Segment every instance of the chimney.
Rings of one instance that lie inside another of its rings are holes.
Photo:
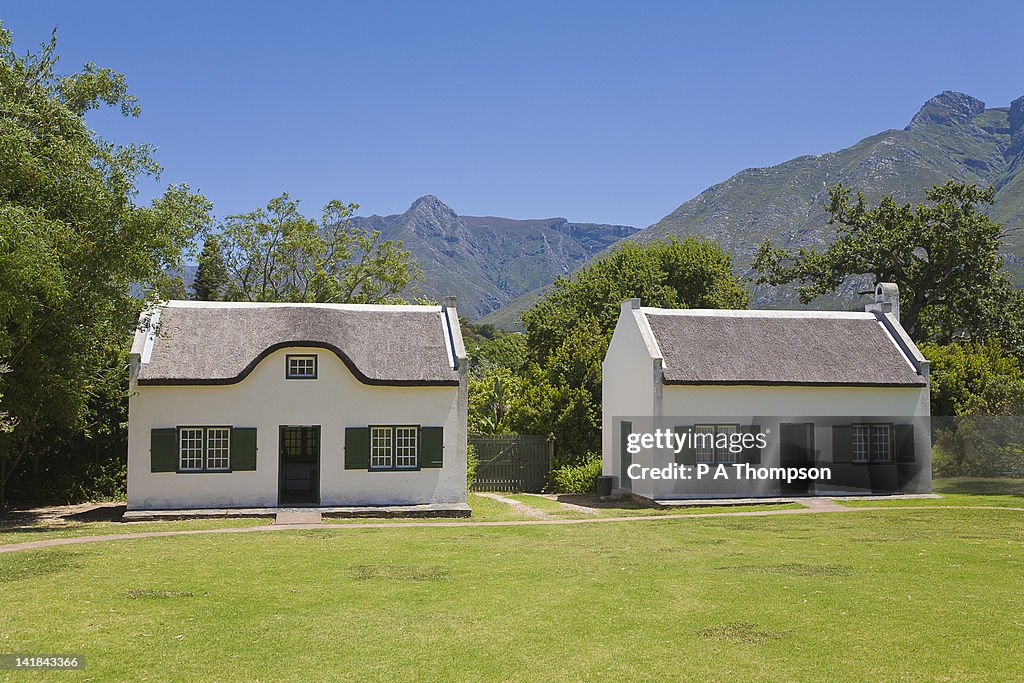
[[[900,317],[899,302],[899,289],[896,283],[887,282],[875,284],[875,302],[865,306],[865,311],[870,312],[887,313],[891,313],[898,322]]]

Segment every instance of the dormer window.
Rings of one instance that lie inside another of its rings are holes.
[[[317,379],[317,354],[290,355],[286,355],[286,379]]]

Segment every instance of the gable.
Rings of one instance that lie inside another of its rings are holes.
[[[459,385],[459,376],[453,365],[451,343],[443,311],[436,306],[368,306],[233,304],[216,305],[175,302],[160,309],[159,322],[148,357],[143,359],[138,372],[139,385],[187,385],[234,384],[245,378],[266,356],[281,348],[323,349],[335,354],[361,383],[373,385],[406,386]]]

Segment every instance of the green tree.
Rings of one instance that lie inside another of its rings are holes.
[[[198,265],[195,278],[192,285],[194,299],[202,301],[213,301],[222,300],[230,280],[223,258],[222,251],[215,235],[208,235],[205,240],[203,248],[199,256]]]
[[[268,206],[249,213],[229,216],[219,227],[219,242],[223,251],[223,261],[229,275],[228,296],[231,300],[351,303],[379,303],[401,301],[401,295],[420,275],[420,269],[400,242],[383,240],[380,232],[364,230],[353,225],[348,220],[358,205],[334,200],[326,205],[319,220],[309,219],[300,212],[298,203],[286,193],[268,202]]]
[[[55,35],[35,52],[19,56],[14,50],[12,34],[0,24],[0,357],[11,369],[0,381],[13,429],[0,436],[0,456],[5,464],[0,493],[26,455],[34,466],[90,424],[94,404],[111,358],[128,344],[143,303],[133,292],[155,292],[167,287],[168,273],[181,272],[183,251],[209,223],[209,202],[183,185],[171,186],[148,206],[136,205],[137,183],[143,177],[157,178],[160,170],[148,145],[120,145],[104,139],[88,128],[84,114],[100,107],[116,107],[127,118],[141,114],[120,73],[88,63],[80,72],[60,76],[55,70],[58,59]],[[127,367],[122,365],[118,377],[127,385]]]
[[[937,416],[961,416],[975,414],[1004,415],[1024,415],[1024,373],[1019,360],[1008,353],[996,341],[976,342],[965,341],[948,344],[923,343],[918,346],[930,363],[931,413]]]
[[[920,346],[922,352],[931,362],[931,393],[934,437],[933,466],[936,476],[1020,477],[1024,471],[1024,443],[1021,438],[1020,416],[1024,414],[1024,372],[1018,359],[1004,351],[996,341],[983,342],[960,342],[944,345],[925,343]]]
[[[766,240],[755,256],[754,267],[759,273],[758,283],[776,285],[794,283],[804,304],[821,295],[836,291],[850,276],[872,276],[876,282],[896,282],[900,288],[901,322],[915,340],[947,343],[957,338],[983,339],[998,335],[1017,345],[1020,298],[1011,287],[999,253],[1004,229],[984,215],[983,208],[992,202],[994,190],[952,181],[926,191],[927,203],[916,205],[898,203],[891,195],[883,198],[877,206],[869,207],[860,191],[854,200],[852,190],[840,184],[831,189],[826,207],[837,230],[834,242],[821,252],[801,248],[795,251],[779,250]]]
[[[514,403],[506,422],[518,432],[554,434],[559,444],[560,462],[572,462],[600,449],[602,363],[624,300],[638,296],[645,306],[672,308],[746,308],[749,296],[733,271],[731,258],[714,242],[691,237],[643,244],[629,241],[567,278],[559,278],[541,300],[521,316],[526,329],[528,364],[523,373],[522,399]]]

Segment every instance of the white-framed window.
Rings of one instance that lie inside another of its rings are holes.
[[[288,354],[286,357],[286,379],[317,379],[317,354]]]
[[[179,430],[179,470],[184,471],[202,471],[204,464],[204,429],[200,427],[184,427]]]
[[[392,468],[393,441],[393,427],[370,427],[370,434],[371,438],[370,447],[370,468]]]
[[[414,468],[418,466],[418,440],[419,428],[412,426],[400,426],[395,428],[395,468]]]
[[[231,429],[227,427],[208,427],[206,431],[206,470],[228,470],[230,466],[230,441]]]
[[[731,436],[737,432],[737,425],[718,425],[716,428],[716,440],[720,445],[716,449],[717,462],[731,464],[736,462],[737,454],[730,451],[730,442]],[[722,435],[725,435],[723,439]]]
[[[855,463],[867,463],[869,460],[870,444],[870,426],[866,425],[854,425],[852,436],[852,461]]]
[[[885,424],[881,425],[871,425],[872,452],[872,460],[875,462],[886,463],[891,462],[892,457],[891,448],[891,432],[890,425]]]
[[[695,459],[697,463],[715,463],[715,425],[697,425],[694,427]]]

